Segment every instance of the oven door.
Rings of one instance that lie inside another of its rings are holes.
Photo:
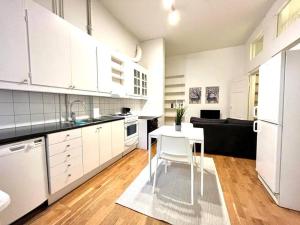
[[[138,125],[137,121],[133,122],[132,122],[125,124],[125,140],[131,139],[131,138],[139,136],[138,135]]]

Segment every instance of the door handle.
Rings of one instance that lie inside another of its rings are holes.
[[[258,106],[255,106],[253,109],[253,117],[256,118],[257,118],[257,114]]]
[[[255,122],[254,120],[253,127],[253,131],[257,133],[259,131],[257,129],[258,123],[257,119]]]

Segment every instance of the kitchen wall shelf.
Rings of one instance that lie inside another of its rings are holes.
[[[175,119],[176,115],[176,105],[180,105],[180,104],[184,105],[185,99],[185,76],[183,75],[167,75],[165,78],[165,107],[164,105],[165,111],[165,124],[170,125],[174,124]]]

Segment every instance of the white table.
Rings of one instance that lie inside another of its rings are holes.
[[[175,127],[173,126],[163,126],[153,131],[148,134],[148,159],[149,165],[150,179],[151,181],[152,173],[152,167],[151,162],[152,158],[151,141],[152,139],[156,139],[160,136],[158,135],[166,134],[170,136],[175,136],[182,135],[189,139],[190,142],[194,144],[196,143],[200,143],[201,145],[200,169],[201,175],[201,182],[200,186],[201,190],[201,197],[203,194],[203,187],[204,167],[204,135],[203,128],[185,127],[186,128],[183,127],[181,132],[179,132],[175,131]]]

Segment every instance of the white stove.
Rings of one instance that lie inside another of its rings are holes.
[[[116,114],[112,116],[116,117],[120,117],[124,118],[124,123],[125,141],[125,150],[123,154],[124,155],[130,152],[136,148],[138,144],[138,116],[130,113],[126,113],[128,114]]]

